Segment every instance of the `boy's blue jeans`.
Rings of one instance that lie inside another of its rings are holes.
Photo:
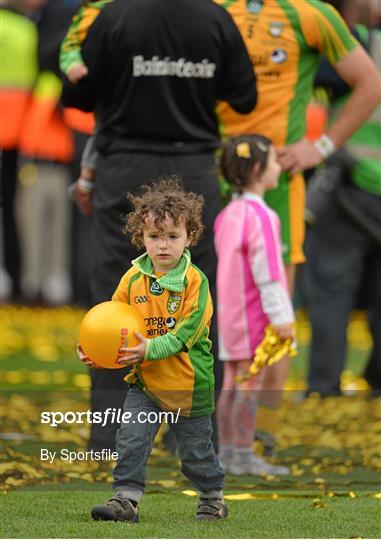
[[[153,443],[160,426],[159,414],[162,410],[137,386],[132,385],[129,390],[124,405],[124,412],[131,414],[128,422],[121,424],[116,436],[116,450],[118,454],[118,461],[113,473],[114,479],[113,488],[119,492],[123,491],[123,496],[138,502],[144,493],[145,483],[145,468],[152,449]],[[168,423],[178,442],[178,452],[181,462],[181,470],[199,492],[201,497],[212,498],[222,498],[222,490],[225,476],[211,442],[212,429],[210,416],[192,418],[178,416],[177,422]]]

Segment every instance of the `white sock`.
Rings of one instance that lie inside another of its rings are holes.
[[[228,444],[221,444],[220,442],[219,447],[219,451],[218,456],[221,461],[225,463],[230,461],[232,459],[233,449],[232,445]]]
[[[251,462],[253,454],[252,448],[250,447],[233,447],[233,454],[232,459],[236,465],[245,465]]]

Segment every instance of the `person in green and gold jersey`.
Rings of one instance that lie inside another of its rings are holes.
[[[270,191],[266,196],[266,201],[278,214],[281,220],[283,251],[288,276],[290,293],[293,292],[295,265],[303,262],[305,188],[302,170],[317,166],[343,144],[350,135],[354,133],[373,111],[381,97],[380,79],[376,69],[368,54],[354,37],[341,17],[333,7],[319,0],[215,0],[229,11],[238,27],[247,47],[257,78],[258,100],[256,108],[248,115],[244,116],[235,113],[225,102],[218,109],[222,132],[228,137],[247,133],[260,133],[273,140],[278,149],[278,158],[284,171],[277,189]],[[327,58],[341,78],[354,90],[337,119],[315,143],[305,140],[305,120],[306,108],[311,98],[314,78],[322,54]],[[288,360],[267,368],[257,416],[257,428],[265,439],[267,449],[270,453],[274,443],[277,412],[288,369]]]

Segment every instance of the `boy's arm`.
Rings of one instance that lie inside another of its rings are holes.
[[[170,334],[149,340],[136,331],[135,336],[139,343],[133,347],[121,347],[119,352],[127,354],[118,358],[117,363],[126,366],[142,362],[145,360],[157,360],[170,357],[185,349],[183,342],[178,338]]]
[[[144,360],[157,360],[175,355],[185,348],[184,344],[179,338],[175,336],[171,333],[167,333],[166,335],[162,336],[152,339],[147,339]]]

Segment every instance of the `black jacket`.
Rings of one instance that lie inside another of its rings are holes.
[[[75,86],[65,81],[64,92],[64,103],[87,111],[96,110],[98,126],[97,147],[102,151],[146,151],[180,153],[213,150],[219,145],[218,123],[215,112],[217,100],[227,100],[238,113],[249,113],[256,105],[256,86],[253,68],[238,30],[226,10],[209,0],[116,0],[106,5],[90,29],[83,47],[83,56],[90,73],[88,77]]]

